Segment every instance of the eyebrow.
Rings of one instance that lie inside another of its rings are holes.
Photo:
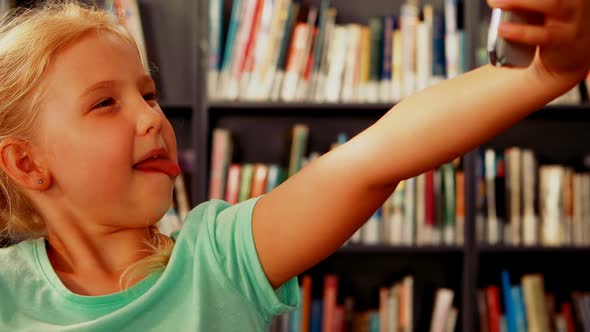
[[[122,84],[122,81],[118,80],[107,80],[105,81],[101,81],[92,85],[83,92],[79,97],[83,97],[96,91],[104,89],[111,88]],[[141,86],[151,84],[155,85],[155,83],[151,76],[147,75],[142,75],[137,81],[138,85]]]

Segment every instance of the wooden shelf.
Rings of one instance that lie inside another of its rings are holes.
[[[302,102],[291,103],[279,102],[255,102],[233,101],[213,101],[208,104],[207,108],[209,113],[214,116],[233,115],[233,114],[252,115],[308,115],[313,114],[321,116],[359,115],[360,116],[382,116],[393,107],[396,103],[324,103]],[[549,105],[530,115],[524,120],[548,120],[571,121],[590,121],[590,103],[575,105]]]
[[[350,244],[342,247],[335,254],[372,254],[376,253],[387,254],[436,254],[463,253],[463,247],[459,246],[401,246],[379,245],[355,245]]]
[[[590,247],[578,246],[557,246],[555,247],[543,246],[481,246],[477,249],[481,253],[515,254],[522,253],[586,253],[590,254]]]
[[[574,105],[549,105],[527,117],[527,120],[545,120],[568,121],[590,121],[590,106],[589,102],[584,104]]]
[[[273,102],[268,102],[216,101],[208,103],[208,110],[211,115],[239,114],[258,115],[284,115],[284,114],[333,116],[348,115],[371,116],[380,116],[384,114],[393,107],[395,103],[313,103],[299,102],[295,103]]]

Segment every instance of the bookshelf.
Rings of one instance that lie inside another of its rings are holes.
[[[429,331],[435,289],[443,287],[455,289],[455,297],[462,297],[461,280],[456,278],[456,273],[460,270],[463,263],[463,254],[462,250],[434,248],[413,248],[385,249],[378,252],[373,251],[369,252],[342,251],[342,250],[323,262],[306,271],[305,275],[312,275],[314,283],[321,276],[335,274],[339,275],[339,288],[338,301],[343,302],[348,295],[354,294],[356,308],[360,311],[373,308],[379,296],[377,286],[382,285],[388,285],[402,279],[403,275],[399,271],[406,271],[414,277],[413,284],[421,287],[414,287],[414,294],[412,306],[413,315],[425,319],[413,319],[414,331]],[[323,290],[321,285],[313,285],[312,290],[312,295],[317,298],[321,298]],[[432,273],[433,270],[442,272],[438,273]],[[458,319],[462,317],[461,311]]]
[[[195,111],[199,121],[192,121],[196,126],[195,146],[200,157],[196,170],[194,203],[205,201],[208,196],[212,135],[214,128],[223,127],[239,138],[236,142],[237,158],[241,163],[275,163],[283,160],[286,152],[285,133],[296,123],[308,124],[312,137],[309,143],[309,151],[327,151],[331,143],[339,132],[347,132],[351,136],[368,127],[393,107],[394,102],[363,103],[357,102],[339,102],[333,103],[310,101],[283,102],[207,99],[208,49],[198,48],[198,94],[202,99],[196,98]],[[322,276],[332,273],[339,274],[340,280],[339,302],[346,293],[353,292],[361,309],[376,305],[378,286],[412,275],[415,279],[415,299],[419,299],[413,305],[415,331],[428,331],[432,314],[432,304],[435,288],[448,287],[455,291],[454,304],[460,308],[456,331],[473,331],[476,321],[475,299],[477,255],[474,251],[475,244],[470,223],[465,222],[465,235],[464,245],[393,246],[383,245],[347,245],[305,273],[311,275],[315,282],[321,283]],[[336,22],[357,23],[366,24],[369,17],[389,13],[398,13],[402,0],[385,2],[374,0],[360,2],[352,0],[340,0],[330,3],[338,9]],[[472,1],[464,1],[457,14],[463,21],[465,33],[465,49],[472,50],[478,41],[476,30],[468,27],[478,25],[479,6]],[[225,22],[223,32],[227,31],[227,23],[232,7],[232,1],[223,1]],[[201,23],[199,45],[206,44],[208,39],[208,27]],[[474,68],[476,60],[474,52],[466,52],[466,68]],[[466,198],[475,193],[467,175]],[[198,12],[208,14],[207,2],[201,2]],[[469,154],[464,159],[464,166],[467,170],[472,163]],[[313,291],[314,297],[321,297],[321,291],[316,284]],[[429,2],[440,8],[444,5],[444,1]],[[466,205],[466,220],[470,220],[470,206]],[[320,0],[312,0],[307,3],[319,6]]]
[[[478,243],[476,221],[478,186],[477,171],[479,156],[485,148],[502,149],[515,145],[533,148],[543,163],[557,162],[569,165],[579,163],[579,157],[589,151],[586,147],[590,134],[590,106],[586,104],[559,105],[553,103],[534,113],[515,126],[463,157],[463,166],[465,170],[465,212],[464,243],[459,246],[408,246],[362,245],[346,246],[309,271],[314,277],[329,273],[338,273],[344,281],[342,287],[356,290],[364,303],[375,303],[375,286],[388,278],[399,278],[401,271],[411,272],[416,278],[417,284],[427,288],[433,285],[451,287],[455,292],[455,302],[460,309],[456,331],[476,331],[480,324],[477,303],[477,290],[491,283],[499,284],[501,269],[510,269],[514,283],[524,274],[538,272],[547,275],[546,289],[557,292],[559,299],[564,299],[571,288],[555,282],[557,276],[575,274],[576,260],[581,260],[590,251],[590,247],[566,245],[557,247],[493,245]],[[331,141],[339,131],[358,133],[385,114],[396,103],[392,102],[362,103],[348,101],[333,103],[301,100],[292,102],[208,99],[206,90],[208,65],[206,48],[200,48],[198,68],[199,91],[195,106],[200,121],[195,141],[200,157],[194,186],[197,193],[195,203],[207,200],[212,131],[217,127],[227,128],[238,137],[238,157],[241,162],[277,162],[285,155],[284,132],[295,123],[302,122],[308,124],[313,135],[309,150],[326,151]],[[481,45],[485,45],[484,27],[489,13],[485,0],[461,1],[458,16],[465,33],[466,70],[475,69],[482,61]],[[336,23],[366,23],[371,16],[398,12],[403,0],[387,1],[369,0],[365,1],[340,0],[330,2],[338,10]],[[425,313],[415,304],[415,327],[417,331],[428,331],[431,313]],[[224,4],[225,32],[233,1],[225,0]],[[207,25],[201,24],[200,45],[208,43]],[[584,287],[580,277],[572,277],[573,287]],[[433,0],[420,2],[441,7],[444,1]],[[203,2],[200,6],[199,13],[208,13],[207,3]],[[588,99],[582,84],[580,90],[583,101]],[[309,4],[320,6],[320,0],[309,0]],[[277,142],[269,142],[269,137],[278,137]],[[432,278],[426,283],[422,278]],[[321,297],[316,288],[314,294]]]

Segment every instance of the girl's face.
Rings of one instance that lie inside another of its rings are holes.
[[[173,128],[162,112],[156,100],[157,95],[154,83],[142,64],[136,50],[124,40],[112,33],[100,32],[88,34],[59,52],[43,84],[44,92],[42,99],[39,128],[34,141],[46,160],[48,170],[52,178],[52,187],[66,209],[63,213],[82,221],[89,219],[103,226],[111,227],[142,227],[157,222],[170,207],[177,164],[177,147]],[[165,159],[160,163],[138,165],[148,154],[157,149],[162,149],[158,154]]]

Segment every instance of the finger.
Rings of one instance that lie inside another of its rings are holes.
[[[505,22],[499,25],[498,32],[502,38],[515,42],[530,45],[556,45],[573,41],[575,38],[575,34],[568,25],[561,25],[555,24],[551,27],[543,26],[538,26],[510,23]]]
[[[500,8],[506,10],[521,10],[542,13],[552,17],[568,17],[575,13],[577,7],[579,9],[579,0],[488,0],[489,7]]]

